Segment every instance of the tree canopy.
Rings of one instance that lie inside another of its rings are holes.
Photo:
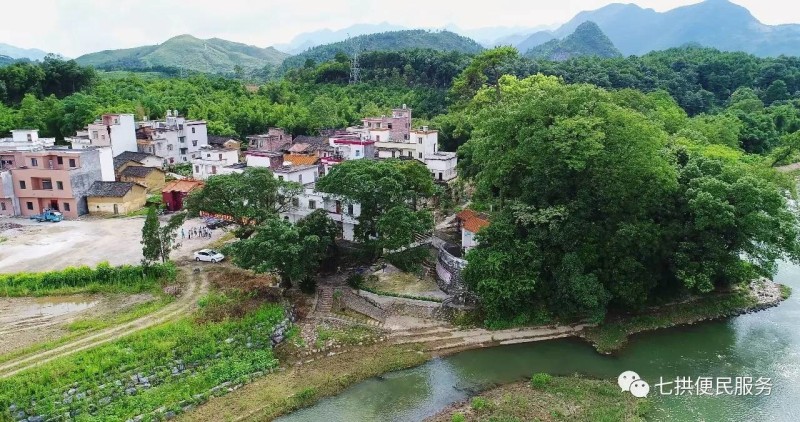
[[[521,80],[508,76],[501,78],[498,89],[484,88],[473,100],[482,103],[471,138],[459,151],[463,174],[475,181],[475,204],[494,211],[491,225],[479,233],[479,245],[468,254],[464,278],[479,296],[494,321],[529,320],[544,316],[602,318],[609,309],[637,309],[658,299],[712,291],[773,272],[775,259],[785,256],[794,260],[800,257],[797,217],[790,211],[772,172],[717,139],[725,134],[712,135],[711,142],[691,138],[697,131],[686,130],[672,136],[664,129],[674,112],[652,108],[658,104],[639,92],[620,96],[589,85],[566,85],[556,78],[538,75]],[[640,102],[641,111],[627,105]]]

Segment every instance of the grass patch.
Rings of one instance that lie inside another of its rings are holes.
[[[429,355],[411,348],[407,345],[392,345],[378,344],[372,346],[360,347],[350,352],[320,359],[289,368],[285,371],[273,373],[240,388],[236,393],[212,400],[188,414],[182,415],[178,420],[270,420],[299,408],[309,406],[321,398],[335,395],[351,385],[361,381],[384,373],[416,366],[429,359]]]
[[[267,305],[242,319],[203,324],[188,318],[146,329],[119,340],[55,360],[0,381],[0,409],[7,409],[13,404],[30,415],[41,415],[46,419],[72,412],[81,420],[123,420],[152,412],[163,406],[166,410],[179,411],[182,407],[205,400],[207,391],[226,382],[241,383],[253,372],[270,370],[278,365],[269,345],[269,334],[274,326],[285,318],[283,307],[276,305]],[[14,416],[6,410],[0,418]],[[141,377],[147,377],[146,385],[141,381]]]
[[[448,409],[433,418],[434,422],[461,421],[565,421],[644,421],[651,408],[650,402],[646,399],[637,399],[629,393],[620,390],[614,380],[594,380],[573,376],[571,377],[551,377],[546,385],[541,388],[534,388],[524,382],[505,385],[485,392],[466,403]]]
[[[34,296],[47,296],[86,293],[137,293],[151,290],[159,286],[161,281],[171,281],[176,278],[177,270],[173,263],[151,265],[145,268],[138,266],[127,265],[112,267],[106,261],[93,268],[87,266],[75,267],[70,267],[63,270],[34,273],[27,272],[8,274],[0,274],[0,296],[9,297]]]
[[[780,287],[781,296],[783,300],[787,300],[791,295],[792,291],[791,287],[781,284]]]
[[[584,330],[582,336],[593,343],[599,353],[610,353],[623,347],[626,343],[630,335],[641,332],[687,324],[703,320],[716,319],[732,315],[751,308],[757,304],[757,300],[745,289],[727,294],[720,294],[701,298],[687,302],[664,306],[646,314],[618,318]]]
[[[442,299],[421,296],[402,294],[384,291],[379,290],[368,287],[362,285],[359,289],[378,295],[387,296],[401,298],[424,301],[440,303],[442,302]]]
[[[174,297],[167,295],[162,295],[155,300],[135,305],[126,311],[115,315],[92,318],[88,318],[75,321],[66,325],[66,329],[71,332],[82,333],[98,330],[126,323],[135,319],[143,317],[160,309],[174,301]]]
[[[6,242],[8,239],[8,238],[4,236],[0,236],[0,243]]]
[[[219,238],[209,243],[208,248],[217,250],[222,248],[223,246],[232,241],[236,239],[234,231],[225,231]]]
[[[321,325],[316,328],[316,335],[315,346],[320,349],[328,343],[353,346],[371,339],[375,334],[374,330],[367,327],[359,326],[350,326],[343,328],[337,328]]]

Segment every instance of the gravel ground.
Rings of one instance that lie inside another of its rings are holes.
[[[138,264],[142,258],[140,240],[144,217],[133,218],[89,218],[78,220],[67,220],[57,223],[40,223],[24,219],[0,219],[0,223],[7,222],[21,225],[21,227],[0,231],[0,235],[7,239],[0,245],[0,273],[27,271],[31,272],[61,269],[69,266],[88,265],[93,266],[106,260],[113,265]],[[194,252],[222,236],[223,230],[213,230],[211,239],[205,238],[182,239],[178,231],[178,241],[182,244],[173,254],[173,259],[181,259],[190,258]],[[184,227],[187,234],[190,227],[203,227],[203,222],[199,218],[185,221]]]

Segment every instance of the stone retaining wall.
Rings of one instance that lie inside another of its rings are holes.
[[[450,295],[455,295],[467,291],[467,289],[461,277],[461,271],[467,266],[467,261],[463,259],[456,257],[448,252],[443,245],[439,250],[437,257],[436,269],[437,275],[437,285],[441,290]]]
[[[338,288],[334,291],[334,295],[341,295],[339,299],[347,308],[367,316],[377,321],[384,322],[386,318],[386,311],[375,302],[365,297],[355,293],[350,288]]]
[[[363,297],[375,303],[383,309],[390,315],[402,315],[430,319],[436,318],[436,314],[441,304],[436,302],[380,295],[365,291],[359,289],[358,294]]]

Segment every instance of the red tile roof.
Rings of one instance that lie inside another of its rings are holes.
[[[188,193],[195,189],[203,186],[205,184],[201,181],[193,180],[174,180],[166,184],[162,190],[162,192],[171,192],[176,191],[186,193]]]
[[[283,158],[284,162],[291,162],[293,166],[306,165],[312,165],[316,164],[319,159],[315,154],[310,156],[306,155],[294,154],[285,154]]]
[[[457,214],[457,218],[461,221],[461,227],[464,229],[473,233],[477,233],[481,229],[489,225],[490,223],[488,219],[485,215],[480,214],[470,209],[465,209]]]

